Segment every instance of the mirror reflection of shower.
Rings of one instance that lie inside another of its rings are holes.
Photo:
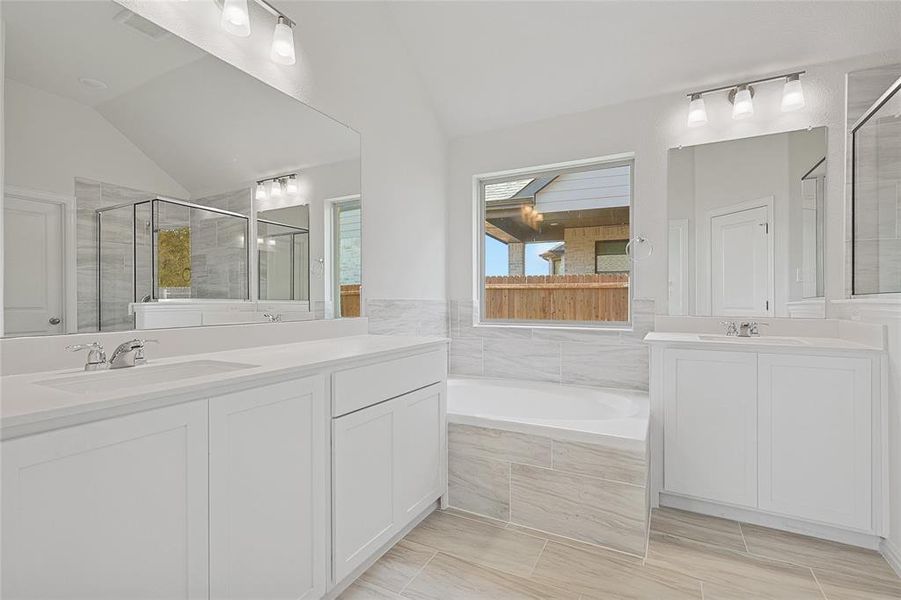
[[[248,253],[250,216],[233,211],[173,199],[157,198],[97,209],[98,250],[97,255],[98,320],[101,331],[129,330],[135,328],[134,303],[144,303],[166,300],[249,300],[250,280]]]

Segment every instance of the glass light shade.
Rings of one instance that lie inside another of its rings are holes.
[[[708,121],[705,104],[703,98],[698,94],[691,96],[687,123],[689,127],[696,127],[706,124]]]
[[[233,35],[244,37],[249,36],[251,32],[249,14],[247,0],[224,0],[220,24],[222,29]]]
[[[298,186],[297,181],[295,177],[290,177],[287,182],[286,186],[286,190],[289,195],[293,195],[297,194],[298,190]]]
[[[788,112],[802,109],[805,105],[805,101],[801,82],[799,76],[796,75],[788,77],[784,85],[781,106],[782,112]]]
[[[283,194],[282,193],[282,185],[281,181],[275,180],[271,183],[270,197],[274,199],[281,198]]]
[[[292,28],[283,17],[280,16],[274,30],[270,56],[274,63],[285,65],[293,65],[296,61],[294,41]]]
[[[732,119],[743,119],[751,117],[754,112],[753,103],[751,93],[747,86],[741,86],[736,93],[734,99],[732,114]]]
[[[266,200],[266,191],[264,183],[256,183],[255,198],[257,200]]]

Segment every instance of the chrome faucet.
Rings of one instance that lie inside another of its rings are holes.
[[[115,369],[124,368],[137,366],[145,363],[146,359],[144,355],[144,347],[146,343],[158,343],[158,340],[150,339],[133,339],[119,345],[112,354],[109,361],[109,369]]]
[[[102,343],[98,342],[90,342],[90,343],[70,345],[66,346],[66,350],[73,352],[83,350],[88,350],[87,360],[83,370],[88,371],[94,371],[106,368],[108,364],[106,355]]]
[[[263,314],[263,317],[267,319],[269,322],[273,323],[277,322],[281,322],[282,316],[280,313],[273,314],[268,312]]]
[[[726,327],[725,336],[738,336],[739,334],[735,321],[722,321],[721,324]]]
[[[752,337],[759,336],[759,329],[758,329],[760,325],[768,325],[765,323],[759,323],[755,321],[746,322],[741,322],[737,335],[739,337]]]

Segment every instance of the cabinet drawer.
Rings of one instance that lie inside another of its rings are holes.
[[[447,359],[445,350],[439,350],[426,353],[337,372],[332,375],[332,416],[337,417],[429,385],[442,381],[446,377]]]

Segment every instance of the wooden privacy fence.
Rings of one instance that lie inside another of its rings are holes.
[[[519,320],[594,321],[629,321],[629,274],[587,274],[583,275],[512,276],[486,276],[486,315],[488,319]]]
[[[360,294],[361,284],[348,284],[340,286],[340,305],[341,317],[360,317]]]

